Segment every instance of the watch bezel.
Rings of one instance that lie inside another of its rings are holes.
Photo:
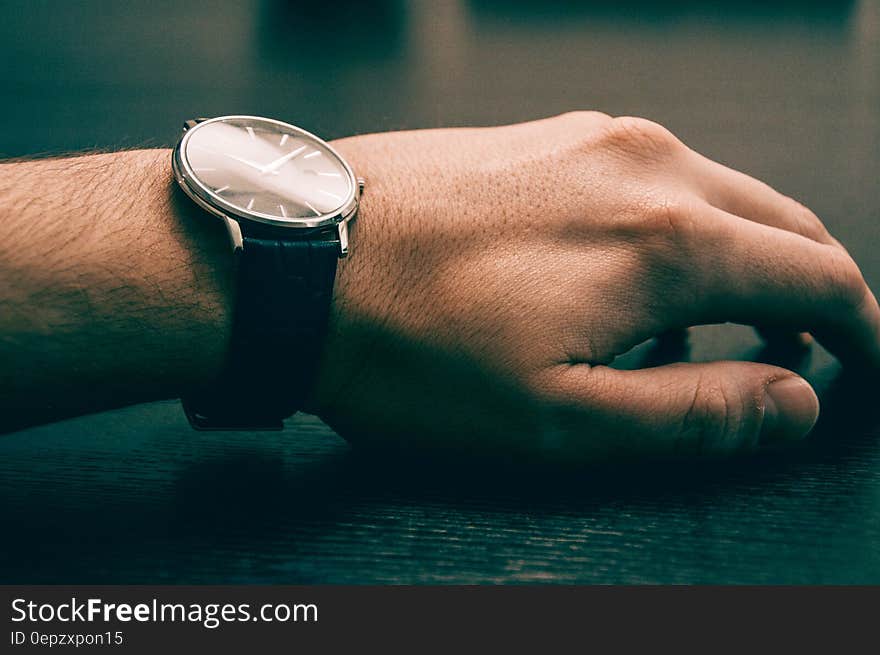
[[[276,227],[290,229],[312,229],[333,226],[350,219],[356,211],[359,185],[351,166],[329,143],[308,131],[286,122],[259,116],[245,115],[228,115],[207,119],[186,130],[173,150],[172,165],[175,178],[182,190],[201,207],[223,219],[229,218],[255,222]],[[187,144],[194,133],[203,126],[213,123],[237,119],[252,120],[272,123],[295,133],[302,138],[314,140],[328,150],[342,165],[348,176],[350,192],[340,208],[333,212],[307,218],[294,217],[284,218],[243,209],[234,205],[215,193],[202,182],[192,169],[185,154]]]

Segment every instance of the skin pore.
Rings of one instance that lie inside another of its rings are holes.
[[[794,334],[807,330],[844,361],[880,365],[880,312],[855,263],[811,211],[758,181],[694,153],[662,127],[646,120],[580,112],[506,127],[414,131],[352,137],[333,144],[368,183],[352,235],[351,257],[341,262],[319,378],[307,407],[352,441],[499,452],[582,461],[647,454],[725,454],[804,437],[818,415],[818,401],[807,383],[790,370],[752,362],[681,363],[628,372],[607,367],[614,357],[650,337],[690,325],[732,321]],[[213,378],[223,362],[231,317],[231,258],[225,230],[174,189],[167,150],[143,150],[0,164],[0,207],[9,237],[0,244],[0,392],[3,430],[134,402],[171,397]]]

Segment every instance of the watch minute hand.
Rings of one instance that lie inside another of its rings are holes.
[[[275,171],[308,147],[304,145],[275,160],[261,169],[261,173],[270,173]]]

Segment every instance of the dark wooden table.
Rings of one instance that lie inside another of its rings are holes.
[[[631,465],[610,469],[562,470],[489,462],[399,459],[354,451],[315,418],[295,417],[282,434],[192,433],[174,401],[138,406],[0,436],[0,582],[383,582],[880,582],[880,434],[876,378],[849,379],[820,348],[804,357],[765,352],[748,328],[725,326],[695,329],[689,358],[734,357],[780,360],[806,374],[820,389],[824,412],[814,437],[798,449],[729,462]],[[647,116],[664,123],[699,151],[758,176],[812,206],[856,257],[874,288],[880,290],[880,9],[877,2],[680,2],[563,3],[556,0],[520,1],[329,3],[260,2],[186,3],[166,0],[70,3],[4,1],[0,33],[0,153],[8,156],[96,147],[171,144],[184,117],[243,112],[282,117],[329,137],[400,128],[511,122],[582,107]],[[656,355],[646,345],[620,363],[632,366]]]

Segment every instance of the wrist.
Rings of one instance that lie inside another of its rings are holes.
[[[387,267],[383,261],[386,250],[376,246],[382,242],[385,221],[393,220],[395,183],[383,173],[383,162],[387,159],[388,153],[376,153],[375,148],[363,143],[370,137],[350,137],[330,142],[332,146],[348,161],[357,176],[363,178],[366,184],[358,205],[357,218],[349,224],[350,251],[347,257],[339,260],[327,328],[314,384],[303,406],[303,411],[325,418],[337,405],[340,397],[356,384],[364,362],[378,314],[375,304],[390,300],[379,294],[370,294],[371,284],[382,276]]]
[[[147,280],[147,284],[154,284],[160,296],[178,300],[179,304],[175,311],[180,319],[171,330],[180,365],[174,366],[170,381],[174,387],[172,395],[177,395],[191,388],[203,385],[216,378],[223,367],[230,339],[234,297],[232,249],[224,226],[186,198],[174,179],[170,168],[171,150],[149,151],[155,160],[157,185],[161,190],[161,215],[155,218],[157,228],[164,236],[163,255],[157,259],[161,264],[154,272],[156,280]]]
[[[348,252],[348,224],[356,215],[361,188],[348,163],[321,139],[297,127],[275,120],[247,115],[188,120],[172,157],[173,174],[188,203],[202,209],[226,230],[235,248],[234,305],[221,370],[209,383],[182,393],[183,407],[194,429],[276,429],[295,411],[302,410],[312,390],[326,331],[338,260]],[[233,259],[231,249],[227,247],[228,259]]]

